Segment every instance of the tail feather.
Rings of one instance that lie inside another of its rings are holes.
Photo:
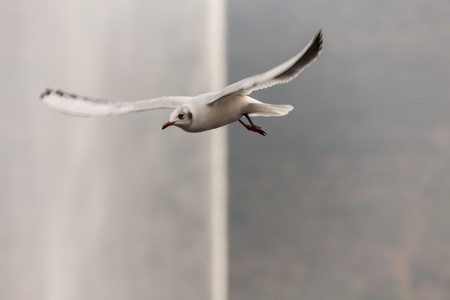
[[[249,105],[249,115],[252,116],[267,116],[265,117],[274,116],[283,116],[288,114],[294,107],[291,105],[279,105],[260,103],[252,103],[250,104]]]

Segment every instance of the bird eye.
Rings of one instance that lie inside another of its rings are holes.
[[[179,113],[178,118],[180,119],[184,119],[185,115],[184,113]]]

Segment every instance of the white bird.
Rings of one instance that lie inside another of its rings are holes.
[[[182,96],[169,96],[137,101],[109,101],[76,95],[58,90],[47,89],[39,96],[45,104],[59,111],[70,115],[87,117],[115,116],[135,112],[157,109],[174,109],[170,115],[169,121],[164,124],[162,129],[174,125],[188,132],[202,132],[223,126],[233,122],[238,121],[249,130],[263,135],[267,133],[251,121],[250,116],[284,116],[294,108],[290,105],[276,105],[263,103],[248,96],[252,91],[267,88],[274,85],[287,83],[294,79],[308,66],[318,58],[322,48],[322,31],[317,34],[304,49],[291,59],[266,72],[252,76],[225,87],[222,91],[203,94],[194,97]],[[241,119],[244,116],[250,124],[244,123]]]

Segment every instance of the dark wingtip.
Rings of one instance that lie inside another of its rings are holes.
[[[321,28],[318,33],[316,35],[314,39],[315,39],[315,40],[318,44],[319,51],[320,50],[322,50],[323,44],[323,32]]]
[[[52,89],[48,88],[43,92],[41,93],[40,98],[41,100],[45,98],[46,96],[50,95],[53,91]]]

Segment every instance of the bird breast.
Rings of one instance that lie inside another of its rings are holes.
[[[237,96],[233,96],[223,101],[219,101],[211,105],[204,104],[200,105],[194,105],[191,107],[192,117],[192,122],[190,127],[186,131],[199,132],[220,127],[236,121],[241,118],[248,104],[247,97],[242,95]]]

